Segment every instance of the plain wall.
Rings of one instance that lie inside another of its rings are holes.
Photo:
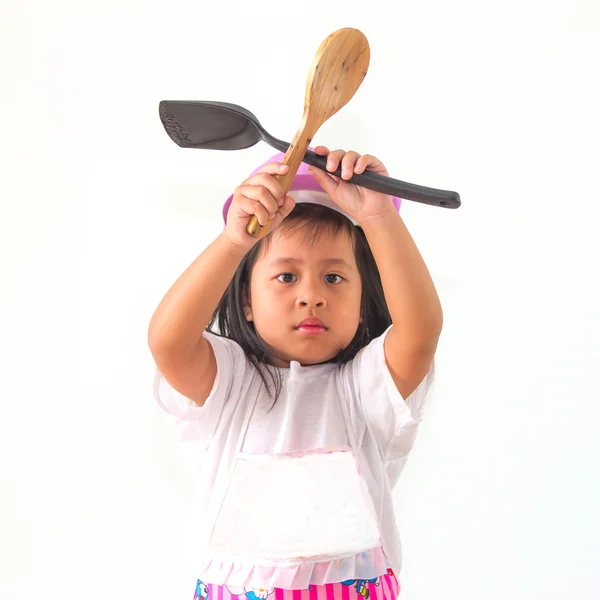
[[[367,77],[351,102],[320,129],[313,142],[378,155],[397,179],[460,192],[463,204],[456,212],[405,201],[401,212],[431,271],[443,303],[445,325],[437,356],[437,381],[429,415],[394,494],[404,551],[401,598],[408,600],[588,600],[600,598],[600,482],[599,268],[600,9],[596,1],[482,3],[474,0],[405,2],[144,2],[131,0],[3,2],[0,15],[1,108],[0,159],[1,368],[0,458],[0,599],[191,599],[193,590],[179,578],[181,524],[191,490],[186,462],[167,418],[154,403],[152,388],[154,366],[145,340],[151,315],[170,285],[222,230],[221,209],[226,196],[272,151],[265,143],[239,152],[184,150],[171,143],[157,116],[161,99],[220,100],[246,106],[274,136],[290,141],[301,120],[306,76],[318,44],[331,32],[345,26],[361,28],[371,44],[371,63]]]

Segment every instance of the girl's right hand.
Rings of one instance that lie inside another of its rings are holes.
[[[265,225],[269,219],[273,217],[272,232],[289,214],[296,204],[291,196],[284,196],[283,189],[280,183],[273,175],[285,175],[288,170],[288,166],[281,163],[268,163],[261,168],[259,172],[244,181],[234,192],[232,201],[228,211],[225,232],[233,244],[248,250],[259,240],[247,233],[247,227],[252,216],[256,215],[261,226]]]

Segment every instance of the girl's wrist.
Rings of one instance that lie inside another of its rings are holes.
[[[356,219],[361,228],[365,231],[370,228],[386,228],[391,224],[395,224],[401,218],[394,206],[392,209],[376,215],[372,215],[365,217],[358,218]]]
[[[246,247],[245,245],[241,245],[231,239],[226,230],[217,237],[223,249],[234,258],[239,258],[240,261],[247,254],[254,244],[251,244]]]

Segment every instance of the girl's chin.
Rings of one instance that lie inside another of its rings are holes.
[[[289,368],[291,361],[299,362],[301,366],[307,366],[316,365],[327,362],[339,354],[340,350],[339,346],[332,347],[332,340],[326,340],[324,335],[303,335],[293,330],[291,339],[269,339],[269,336],[260,336],[263,342],[271,352],[273,359],[270,366],[282,368]],[[279,351],[274,350],[279,347]]]

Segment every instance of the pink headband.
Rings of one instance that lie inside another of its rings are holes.
[[[289,194],[298,202],[312,202],[325,205],[343,214],[348,218],[356,225],[357,223],[334,203],[324,191],[312,174],[308,170],[308,165],[302,162],[290,187]],[[281,162],[286,154],[278,153],[270,158],[264,163],[255,169],[250,176],[254,175],[266,164],[274,162]],[[223,218],[225,224],[226,222],[227,214],[234,195],[231,195],[226,201],[223,208]],[[397,210],[400,210],[401,202],[399,198],[393,197],[392,201]],[[312,194],[295,194],[296,191],[317,192]]]

